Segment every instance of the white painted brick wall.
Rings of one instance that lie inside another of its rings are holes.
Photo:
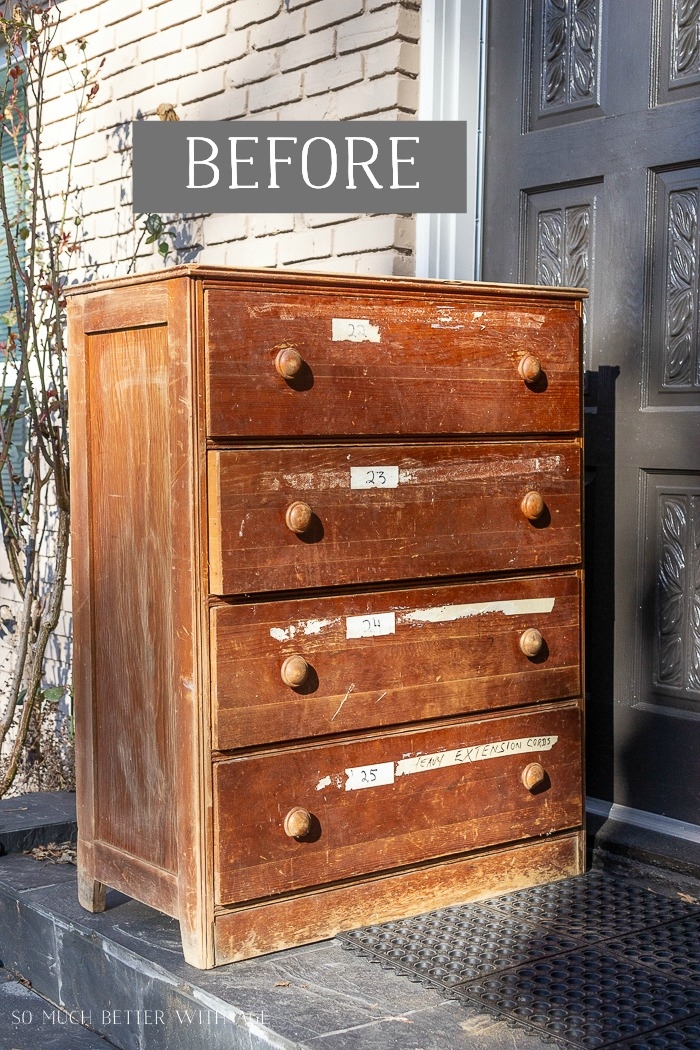
[[[156,33],[157,25],[155,12],[146,10],[138,13],[117,24],[114,30],[114,37],[116,48],[120,50],[127,45],[139,41],[149,39]],[[93,30],[86,30],[83,36],[93,36]],[[91,12],[97,21],[97,12]]]
[[[285,72],[294,69],[305,69],[310,73],[319,61],[336,57],[336,29],[329,28],[306,36],[301,44],[295,40],[285,43],[279,48],[280,60],[280,69]]]
[[[419,0],[290,0],[289,11],[281,0],[63,0],[61,37],[68,49],[79,36],[87,36],[89,58],[105,56],[98,94],[82,134],[77,160],[86,189],[83,201],[85,233],[100,276],[125,270],[131,243],[121,235],[132,225],[130,156],[115,151],[111,131],[136,119],[155,119],[159,103],[172,103],[181,119],[221,120],[254,119],[399,119],[414,117],[417,107]],[[241,246],[240,226],[227,216],[211,215],[202,220],[198,262],[222,262],[222,254],[247,263],[286,266],[310,260],[329,269],[406,273],[414,246],[398,233],[399,218],[355,216],[330,217],[324,225],[342,230],[339,237],[315,238],[311,232],[320,226],[315,216],[291,215],[283,220],[285,240],[273,251],[259,221],[247,224],[245,241],[265,238],[266,244]],[[56,96],[48,105],[47,156],[52,144],[66,144],[71,124],[65,114],[70,102],[55,76]],[[151,248],[139,258],[138,269],[161,265]],[[47,157],[49,171],[61,172],[60,149],[55,158]],[[115,239],[108,234],[110,207],[121,256],[115,254]],[[394,223],[397,234],[386,246],[387,222]],[[227,227],[238,231],[227,253]],[[368,225],[378,227],[375,239],[367,235]],[[94,184],[105,187],[105,194],[96,193]]]
[[[99,90],[81,126],[75,160],[77,184],[83,187],[81,206],[84,235],[83,274],[106,276],[126,272],[138,235],[131,207],[130,122],[137,119],[155,120],[158,104],[170,103],[182,120],[295,119],[366,119],[401,120],[415,116],[418,99],[418,33],[420,0],[290,0],[288,11],[283,0],[63,0],[60,38],[77,70],[79,53],[75,40],[86,36],[88,57],[93,66],[104,56]],[[203,245],[196,261],[215,265],[293,267],[316,270],[405,275],[413,273],[414,225],[411,216],[299,215],[208,215],[192,219],[185,228],[188,241]],[[58,62],[50,74],[43,156],[48,174],[59,180],[71,134],[70,108],[72,97]],[[70,589],[61,628],[51,648],[51,677],[63,681],[69,655]],[[141,271],[162,266],[153,248],[142,245],[135,268]],[[9,662],[0,637],[0,682]],[[0,569],[0,606],[7,601]]]
[[[335,0],[335,2],[316,3],[307,12],[307,26],[310,33],[330,25],[336,25],[341,24],[362,14],[364,10],[364,0]]]
[[[307,33],[306,24],[306,13],[303,9],[291,10],[283,13],[283,17],[277,18],[252,26],[250,30],[249,43],[252,50],[261,50],[286,44],[305,37]]]
[[[304,71],[304,86],[306,96],[310,97],[332,91],[358,83],[364,79],[365,73],[364,61],[361,54],[353,54],[340,57],[336,57],[324,62],[320,62]]]

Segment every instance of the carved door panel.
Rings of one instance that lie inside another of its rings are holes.
[[[615,500],[607,508],[597,505],[588,524],[600,552],[606,526],[614,549],[614,586],[595,586],[597,563],[589,564],[588,733],[588,794],[699,825],[700,821],[700,0],[490,0],[483,278],[590,287],[585,320],[586,368],[619,367],[615,396],[615,439],[608,450],[615,469]],[[611,639],[611,679],[602,675],[607,637]]]

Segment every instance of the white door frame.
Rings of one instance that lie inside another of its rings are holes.
[[[486,56],[486,20],[488,0],[423,0],[421,8],[421,38],[419,120],[467,120],[467,214],[421,214],[417,216],[416,243],[416,276],[471,280],[479,279],[481,271],[481,234]]]

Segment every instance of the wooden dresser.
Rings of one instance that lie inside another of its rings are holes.
[[[581,293],[577,291],[189,266],[70,290],[69,304],[74,620],[80,901],[90,911],[103,908],[108,885],[179,919],[186,960],[204,968],[327,937],[336,932],[569,875],[582,871]]]

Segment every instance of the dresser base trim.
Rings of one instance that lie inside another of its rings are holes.
[[[178,918],[178,880],[177,875],[100,841],[95,841],[92,850],[92,861],[82,865],[79,854],[78,876],[88,888],[91,879],[136,899],[174,918]]]
[[[532,842],[443,862],[416,870],[402,872],[292,898],[266,902],[261,905],[217,916],[215,923],[215,965],[225,964],[332,937],[339,932],[365,925],[396,920],[439,908],[484,898],[582,873],[584,869],[584,839],[582,830]]]

